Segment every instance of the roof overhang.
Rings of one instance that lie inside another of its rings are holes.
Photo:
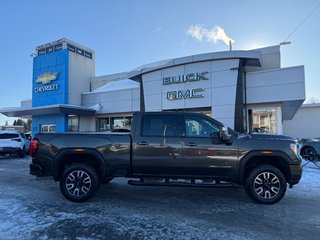
[[[73,105],[63,104],[60,104],[56,105],[51,105],[38,107],[34,107],[30,108],[22,107],[4,108],[0,109],[0,113],[8,117],[29,117],[35,115],[46,115],[63,114],[72,115],[89,116],[93,116],[96,112],[96,110],[92,108]]]
[[[128,78],[133,80],[137,80],[140,75],[151,72],[180,65],[200,62],[209,61],[225,60],[232,59],[244,59],[245,66],[261,67],[262,58],[260,50],[235,50],[237,51],[232,51],[216,52],[201,54],[184,57],[172,59],[169,59],[141,66],[129,72],[128,73]]]
[[[292,120],[292,119],[302,105],[304,101],[304,99],[299,99],[301,100],[285,101],[282,104],[282,120]]]

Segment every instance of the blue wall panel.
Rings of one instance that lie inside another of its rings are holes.
[[[68,79],[69,53],[66,49],[55,52],[38,56],[33,59],[33,74],[32,97],[32,106],[37,107],[51,105],[64,104],[68,104]],[[45,125],[56,124],[56,132],[67,132],[68,116],[64,114],[59,114],[57,115],[41,115],[32,117],[32,134],[40,133],[41,129],[41,125]],[[49,83],[36,83],[38,77],[45,73],[57,73],[57,78]],[[36,91],[37,89],[42,88],[50,88],[54,85],[59,87],[52,88],[55,90],[45,91]]]
[[[56,132],[67,132],[68,130],[67,126],[68,122],[67,123],[67,118],[64,114],[60,114],[58,115],[49,115],[33,116],[32,121],[32,134],[40,133],[41,129],[41,125],[46,125],[55,124],[56,126]]]
[[[59,104],[68,104],[68,50],[61,50],[59,51],[48,54],[41,55],[34,58],[33,63],[33,76],[32,99],[32,106],[35,107],[50,105]],[[37,79],[40,75],[46,73],[57,73],[57,79],[51,82],[46,84],[42,83],[36,83]],[[35,89],[48,86],[58,84],[58,89],[51,91],[45,91],[37,92]]]

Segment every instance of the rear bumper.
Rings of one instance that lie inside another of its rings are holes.
[[[290,165],[291,178],[290,181],[290,186],[297,184],[300,180],[302,176],[302,166],[300,164],[296,164],[294,165]]]
[[[30,167],[29,174],[40,177],[41,176],[43,175],[43,171],[42,167],[38,164],[30,164],[29,167]]]
[[[21,149],[18,147],[0,147],[0,155],[11,154],[13,154],[21,152]]]

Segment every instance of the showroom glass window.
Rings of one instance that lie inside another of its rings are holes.
[[[113,117],[115,118],[111,118],[111,128],[112,130],[121,129],[126,129],[130,130],[131,128],[131,123],[132,117]]]
[[[78,132],[79,130],[79,116],[75,115],[69,115],[68,118],[68,131],[71,132]]]
[[[96,124],[96,130],[99,131],[105,131],[110,130],[110,119],[108,118],[99,118],[101,119],[97,119]]]
[[[56,129],[56,125],[54,124],[49,124],[47,125],[41,125],[41,133],[55,133]]]
[[[123,116],[119,117],[110,117],[100,118],[96,119],[96,130],[99,131],[105,131],[121,129],[125,129],[130,130],[131,128],[131,123],[132,117],[130,116]]]
[[[262,107],[260,108],[255,108],[249,109],[248,113],[249,121],[249,131],[253,133],[272,134],[282,134],[282,128],[281,121],[282,123],[281,114],[281,108],[279,107]]]

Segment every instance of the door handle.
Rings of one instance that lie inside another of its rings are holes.
[[[185,145],[187,146],[196,146],[198,145],[192,142],[190,142]]]
[[[142,142],[138,142],[137,145],[141,145],[144,146],[149,144],[145,141],[140,141]]]

